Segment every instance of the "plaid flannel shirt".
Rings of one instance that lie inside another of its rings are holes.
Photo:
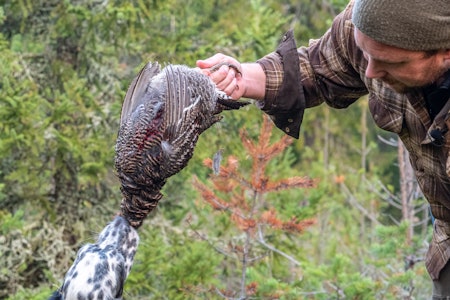
[[[325,103],[335,108],[346,108],[364,95],[369,94],[369,108],[375,122],[381,128],[398,134],[409,152],[410,160],[419,184],[430,205],[435,219],[433,236],[426,258],[426,265],[432,279],[438,279],[440,271],[450,258],[450,166],[449,153],[450,145],[449,130],[445,135],[444,145],[440,147],[433,145],[432,130],[449,128],[446,123],[449,110],[448,104],[435,119],[431,120],[425,102],[423,90],[419,89],[403,94],[397,93],[380,80],[367,78],[364,73],[368,63],[354,41],[354,27],[351,20],[353,2],[351,1],[345,10],[335,18],[331,28],[319,39],[310,41],[309,46],[297,48],[291,31],[285,35],[277,50],[258,60],[266,74],[266,92],[265,99],[257,104],[269,115],[277,126],[291,136],[298,138],[304,110]]]

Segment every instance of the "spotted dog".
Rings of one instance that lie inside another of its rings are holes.
[[[51,296],[50,300],[88,300],[105,300],[122,299],[123,285],[130,271],[139,241],[139,237],[135,229],[121,216],[117,216],[113,221],[106,226],[100,234],[95,244],[88,244],[84,246],[78,251],[76,259],[66,275],[62,287]]]

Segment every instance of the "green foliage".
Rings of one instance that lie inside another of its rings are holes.
[[[144,225],[140,232],[141,243],[139,247],[131,273],[125,285],[126,299],[162,299],[198,299],[199,294],[208,292],[197,288],[201,284],[207,287],[217,283],[215,266],[221,258],[216,255],[215,251],[203,243],[187,237],[184,228],[176,227],[159,217],[156,217]]]
[[[0,234],[5,235],[11,231],[20,229],[23,225],[23,219],[24,213],[22,210],[18,210],[14,215],[9,214],[4,211],[0,211],[0,216],[2,220],[2,223],[0,227]]]
[[[18,299],[31,299],[26,297],[30,292],[20,287],[27,285],[30,287],[36,287],[43,281],[55,282],[55,278],[61,277],[64,273],[63,268],[68,268],[71,263],[72,252],[70,247],[64,237],[63,228],[57,228],[52,224],[45,221],[38,221],[43,215],[31,216],[23,210],[18,210],[15,214],[11,214],[4,211],[0,211],[0,217],[2,221],[0,224],[0,251],[2,255],[0,259],[0,299],[11,295],[18,291]],[[48,289],[42,288],[43,292],[48,294]]]
[[[0,160],[0,299],[46,299],[51,291],[58,287],[77,250],[105,225],[119,208],[120,198],[119,186],[113,170],[114,147],[122,101],[130,80],[147,60],[195,65],[195,61],[219,52],[235,56],[241,61],[252,61],[274,50],[278,41],[286,30],[294,27],[298,45],[306,45],[309,39],[319,37],[328,27],[333,17],[347,4],[347,0],[314,1],[308,0],[259,1],[204,0],[104,1],[13,0],[0,2]],[[266,167],[272,179],[278,179],[300,173],[320,180],[318,187],[307,191],[287,191],[268,195],[267,200],[278,210],[301,219],[317,216],[318,223],[301,236],[282,235],[272,230],[266,240],[285,253],[292,253],[302,266],[292,266],[278,255],[266,255],[261,264],[250,266],[247,273],[249,282],[257,286],[255,299],[344,299],[397,299],[401,297],[427,298],[430,293],[429,279],[422,262],[405,271],[405,256],[422,257],[429,231],[417,232],[410,246],[405,243],[405,222],[398,226],[392,219],[401,215],[398,209],[386,203],[372,187],[381,180],[395,195],[399,188],[395,149],[380,142],[376,135],[389,136],[374,128],[367,113],[367,102],[361,101],[344,112],[332,110],[324,106],[309,110],[305,117],[300,140]],[[223,299],[212,286],[225,290],[224,277],[234,283],[240,279],[230,275],[237,264],[231,260],[225,260],[197,235],[205,229],[220,242],[233,225],[229,220],[205,207],[194,205],[198,196],[192,187],[192,175],[206,181],[211,172],[201,163],[222,148],[224,157],[238,155],[243,169],[251,167],[238,138],[238,129],[246,127],[251,138],[257,136],[261,125],[261,111],[252,106],[235,112],[224,113],[224,120],[201,136],[193,158],[187,168],[169,180],[163,191],[165,195],[157,211],[140,230],[141,241],[134,266],[125,288],[125,299]],[[272,138],[278,139],[284,134],[277,130]],[[189,228],[186,222],[190,215],[194,220]]]
[[[44,300],[49,298],[49,295],[51,295],[55,289],[54,288],[52,289],[48,287],[38,287],[40,288],[33,289],[29,289],[19,288],[19,290],[14,295],[7,298],[5,299],[10,300]]]

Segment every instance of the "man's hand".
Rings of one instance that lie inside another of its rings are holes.
[[[259,100],[264,99],[265,93],[266,78],[263,68],[257,63],[241,63],[232,57],[219,53],[211,57],[204,60],[198,60],[197,65],[204,74],[210,77],[217,87],[233,99],[238,100],[243,97]]]
[[[237,60],[229,56],[219,53],[211,57],[204,60],[198,60],[197,65],[205,75],[209,76],[219,89],[226,93],[227,95],[236,100],[240,99],[244,95],[245,91],[242,66]]]

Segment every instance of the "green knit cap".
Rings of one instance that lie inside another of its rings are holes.
[[[381,43],[405,49],[419,51],[446,49],[450,49],[450,0],[355,0],[353,11],[352,20],[357,29],[371,38]]]

